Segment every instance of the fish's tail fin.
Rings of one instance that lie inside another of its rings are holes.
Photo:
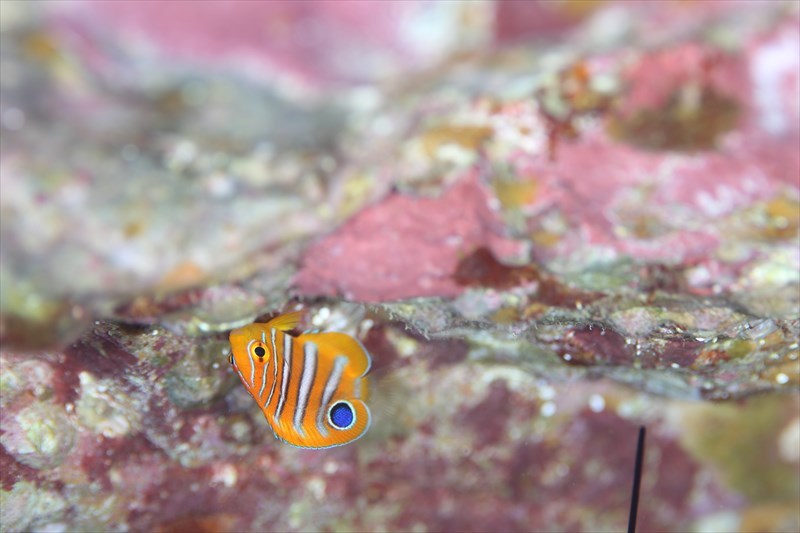
[[[406,433],[413,422],[408,409],[412,393],[401,377],[393,373],[379,377],[369,377],[368,386],[369,393],[368,402],[372,416],[372,422],[370,431],[364,438],[376,441],[385,439],[395,435],[400,435]]]

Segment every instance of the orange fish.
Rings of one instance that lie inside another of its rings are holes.
[[[297,447],[312,448],[325,448],[347,444],[363,436],[370,426],[371,414],[365,402],[368,394],[367,374],[371,365],[371,357],[360,342],[347,334],[335,332],[319,333],[305,333],[295,337],[286,333],[298,325],[301,312],[282,314],[266,323],[256,323],[233,330],[230,334],[231,353],[229,360],[246,388],[260,407],[277,438]]]

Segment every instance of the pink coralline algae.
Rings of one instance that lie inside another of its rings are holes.
[[[743,103],[748,101],[751,88],[745,62],[738,56],[727,53],[715,47],[690,43],[658,51],[641,58],[626,69],[623,75],[623,81],[628,85],[622,111],[625,115],[630,116],[642,111],[663,109],[669,106],[671,98],[681,98],[681,92],[693,89],[700,92],[707,91],[734,102]]]
[[[3,3],[0,129],[0,531],[621,531],[627,526],[636,436],[641,425],[648,430],[638,531],[797,531],[800,527],[800,345],[800,11],[794,2],[300,2],[123,2]],[[227,361],[230,330],[289,311],[302,311],[298,330],[342,331],[360,340],[373,357],[369,398],[374,423],[359,442],[318,452],[279,443]]]
[[[469,9],[435,6],[423,2],[390,0],[379,5],[357,2],[341,5],[337,2],[323,1],[310,4],[282,0],[267,2],[238,2],[234,9],[228,1],[206,1],[187,12],[179,2],[169,2],[160,6],[144,5],[128,0],[116,2],[91,1],[82,6],[82,15],[103,24],[110,24],[125,34],[146,39],[164,54],[201,63],[233,64],[255,75],[276,78],[290,85],[301,84],[304,88],[314,90],[319,85],[339,85],[373,81],[375,76],[410,68],[421,62],[430,63],[442,53],[435,48],[424,49],[415,40],[414,25],[425,24],[428,16],[454,16]]]
[[[477,247],[490,246],[502,257],[520,255],[522,243],[516,243],[502,235],[500,221],[490,208],[488,193],[475,178],[466,177],[437,199],[415,198],[400,194],[393,195],[382,202],[367,208],[345,224],[337,233],[306,249],[302,268],[295,281],[301,294],[320,294],[364,301],[394,300],[423,296],[452,296],[462,291],[453,278],[459,260]]]

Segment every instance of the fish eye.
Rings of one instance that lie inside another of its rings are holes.
[[[344,430],[351,428],[355,423],[355,413],[351,404],[345,401],[340,401],[331,406],[328,412],[328,419],[332,426],[337,429]]]
[[[256,346],[253,351],[256,356],[260,358],[263,358],[266,354],[266,350],[261,346]]]

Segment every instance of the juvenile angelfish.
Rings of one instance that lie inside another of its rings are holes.
[[[305,333],[295,337],[288,334],[300,321],[300,312],[282,314],[266,323],[256,323],[233,330],[230,334],[231,353],[229,360],[246,388],[260,407],[277,438],[291,445],[307,448],[325,448],[347,444],[363,436],[369,428],[371,415],[365,402],[368,392],[367,374],[371,365],[371,357],[360,342],[347,334],[335,332],[317,333]]]

